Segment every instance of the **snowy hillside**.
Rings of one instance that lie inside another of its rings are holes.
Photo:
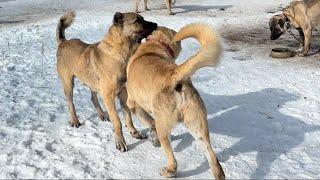
[[[225,51],[220,66],[214,69],[208,68],[201,69],[193,77],[193,83],[200,93],[206,104],[212,144],[228,179],[242,178],[305,179],[320,179],[320,53],[316,53],[320,46],[320,32],[315,32],[310,56],[303,58],[298,57],[282,60],[269,58],[270,50],[275,47],[296,47],[296,41],[288,34],[275,41],[269,41],[268,20],[281,5],[286,5],[291,1],[285,0],[227,0],[223,1],[213,0],[177,0],[174,10],[175,16],[166,15],[164,0],[151,0],[149,7],[153,11],[141,12],[145,18],[176,30],[191,22],[206,22],[219,31],[224,42]],[[73,9],[77,11],[76,21],[66,32],[66,38],[79,38],[90,43],[100,41],[111,23],[113,15],[116,11],[130,11],[134,8],[130,0],[97,0],[87,1],[41,0],[37,1],[27,0],[0,0],[0,146],[0,178],[161,178],[159,171],[166,163],[166,157],[162,149],[153,147],[149,141],[133,139],[125,127],[123,129],[129,152],[121,153],[115,147],[112,123],[100,121],[92,103],[89,89],[77,81],[74,91],[74,99],[79,119],[84,125],[79,128],[72,128],[69,124],[70,117],[62,87],[56,71],[56,47],[55,32],[58,19],[65,10]],[[179,126],[173,131],[172,144],[178,164],[178,178],[213,178],[204,154],[183,126]],[[177,62],[181,63],[197,51],[199,46],[195,40],[188,39],[182,42],[183,49]],[[133,119],[140,131],[147,132],[146,128],[139,123],[138,119]]]

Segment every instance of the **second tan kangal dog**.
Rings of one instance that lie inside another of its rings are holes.
[[[312,30],[320,27],[320,0],[293,0],[288,7],[284,8],[283,13],[278,15],[273,16],[270,20],[269,25],[271,33],[270,39],[275,40],[279,38],[283,34],[287,31],[289,27],[287,27],[289,24],[293,26],[298,30],[300,37],[300,47],[296,50],[299,56],[305,56],[309,53],[312,37]]]
[[[114,127],[115,135],[116,148],[122,151],[127,151],[127,146],[123,136],[121,123],[117,112],[115,103],[116,97],[118,97],[126,118],[126,124],[132,136],[139,139],[143,138],[143,135],[137,131],[132,122],[130,109],[126,106],[127,95],[125,86],[126,80],[126,68],[128,60],[140,44],[141,40],[149,35],[157,27],[156,23],[145,21],[143,17],[135,13],[116,13],[113,19],[113,23],[106,35],[101,41],[94,44],[88,44],[78,39],[74,39],[66,40],[65,35],[65,29],[69,27],[73,21],[75,16],[75,12],[69,12],[60,18],[56,33],[58,45],[57,54],[57,68],[59,76],[62,82],[68,105],[71,116],[71,125],[76,127],[80,126],[73,101],[74,78],[76,77],[83,83],[91,89],[92,99],[94,105],[101,119],[105,119],[106,115],[102,110],[98,102],[97,93],[101,95]]]
[[[162,170],[160,174],[166,177],[174,177],[177,170],[177,162],[174,156],[170,142],[171,132],[178,122],[184,123],[188,130],[201,145],[209,162],[213,174],[216,179],[225,179],[224,173],[216,155],[211,146],[207,118],[206,108],[198,92],[194,87],[190,79],[191,75],[200,68],[208,66],[212,67],[217,66],[222,49],[219,37],[210,26],[203,24],[192,24],[184,27],[177,33],[175,31],[162,27],[160,27],[149,36],[146,42],[141,44],[134,55],[130,59],[127,68],[127,83],[128,99],[127,103],[130,109],[143,121],[148,121],[147,123],[151,128],[155,130],[164,151],[168,158],[168,165]],[[179,54],[181,49],[180,41],[191,36],[201,43],[201,49],[197,54],[180,65],[175,64],[175,60]]]

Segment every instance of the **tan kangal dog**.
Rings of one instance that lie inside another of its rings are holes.
[[[175,0],[174,1],[170,0],[165,0],[166,5],[168,12],[169,15],[174,15],[174,13],[172,11],[172,6],[175,2]],[[139,5],[141,0],[134,0],[135,6],[135,11],[136,13],[140,13],[139,10]],[[147,11],[151,10],[149,9],[148,9],[147,5],[147,1],[149,0],[144,0],[144,9]]]
[[[287,27],[287,24],[291,24],[299,31],[300,39],[300,47],[297,51],[299,56],[306,56],[308,53],[310,48],[312,35],[312,30],[320,27],[320,0],[296,0],[292,1],[288,7],[284,8],[283,14],[273,16],[270,20],[269,24],[271,32],[271,40],[278,39],[281,35],[285,33],[289,27]]]
[[[222,49],[218,35],[215,32],[210,26],[202,24],[190,24],[181,29],[177,34],[172,30],[161,27],[156,30],[149,36],[147,41],[141,44],[134,55],[130,59],[127,68],[127,83],[128,99],[127,103],[130,109],[135,113],[144,121],[150,121],[149,126],[155,128],[162,147],[168,158],[168,166],[161,171],[161,175],[168,177],[174,177],[177,170],[177,163],[172,150],[170,142],[171,132],[178,122],[183,122],[193,136],[201,145],[205,153],[210,165],[213,174],[216,179],[224,179],[225,176],[216,155],[211,146],[207,119],[206,108],[199,94],[192,84],[190,77],[193,74],[200,68],[208,66],[217,66]],[[197,38],[201,45],[201,49],[197,54],[180,65],[174,63],[181,49],[180,41],[189,37]]]
[[[135,13],[116,13],[113,19],[113,23],[108,32],[102,40],[94,44],[88,44],[78,39],[65,40],[65,29],[69,27],[73,21],[75,16],[75,12],[69,12],[60,18],[56,33],[58,45],[57,56],[57,70],[63,85],[64,91],[66,96],[71,117],[71,125],[78,127],[80,123],[77,117],[73,100],[74,77],[77,77],[83,83],[91,89],[92,101],[101,119],[106,119],[106,115],[102,110],[98,102],[97,93],[99,92],[102,97],[114,127],[116,147],[122,151],[126,151],[127,147],[122,132],[122,126],[117,112],[115,103],[116,97],[118,97],[126,118],[126,124],[132,136],[139,139],[144,137],[135,128],[132,123],[131,114],[130,110],[126,104],[127,97],[125,85],[126,81],[126,69],[127,63],[130,57],[135,51],[140,44],[141,40],[149,35],[157,27],[156,23],[145,21],[142,16]]]

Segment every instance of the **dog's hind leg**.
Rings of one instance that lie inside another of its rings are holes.
[[[71,115],[71,126],[78,127],[81,125],[77,117],[75,108],[73,100],[73,95],[74,81],[74,77],[73,75],[69,73],[65,73],[63,74],[59,73],[62,80],[64,91],[66,98],[67,98],[68,108]]]
[[[167,9],[169,15],[174,15],[174,13],[172,11],[172,0],[165,0]]]
[[[171,132],[173,128],[173,124],[169,123],[166,122],[168,121],[161,119],[160,119],[156,121],[156,128],[157,132],[161,145],[161,146],[165,153],[168,159],[168,163],[167,167],[163,168],[160,173],[160,175],[161,175],[168,178],[174,177],[176,173],[177,169],[177,162],[174,156],[170,141],[171,139]],[[158,116],[161,117],[171,117],[169,116]]]
[[[126,103],[127,99],[127,93],[126,89],[123,89],[118,96],[119,100],[120,100],[120,104],[122,108],[122,110],[126,120],[126,127],[128,128],[131,135],[133,137],[137,139],[143,139],[147,137],[140,132],[134,127],[131,115],[131,112],[129,108]]]
[[[91,101],[92,101],[97,112],[99,116],[99,117],[102,121],[106,121],[106,120],[110,121],[108,114],[103,111],[99,103],[97,95],[97,92],[95,92],[91,90]]]
[[[225,176],[221,166],[216,155],[211,146],[207,120],[205,112],[199,112],[201,113],[196,113],[191,115],[185,116],[184,123],[185,121],[185,125],[194,138],[198,141],[202,148],[209,162],[211,169],[212,173],[217,180],[221,180],[225,179]],[[199,111],[201,111],[200,108]]]

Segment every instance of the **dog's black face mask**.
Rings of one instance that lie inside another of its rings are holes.
[[[127,37],[135,41],[141,42],[140,41],[144,38],[145,38],[149,35],[157,28],[157,24],[152,22],[146,21],[144,19],[141,15],[134,13],[121,13],[117,12],[114,16],[113,23],[115,25],[122,28],[122,33]]]
[[[274,40],[278,39],[281,35],[285,33],[287,28],[285,24],[286,22],[286,21],[285,17],[278,15],[276,15],[271,18],[269,22],[269,26],[271,33],[270,39],[273,40]]]

